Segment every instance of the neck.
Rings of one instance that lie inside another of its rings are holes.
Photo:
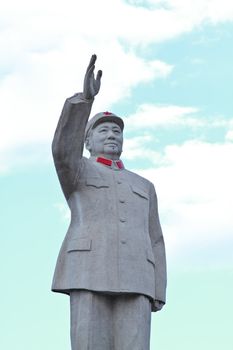
[[[121,155],[115,154],[94,154],[96,155],[92,154],[91,157],[96,157],[94,158],[100,157],[105,158],[111,160],[119,160],[120,156]]]

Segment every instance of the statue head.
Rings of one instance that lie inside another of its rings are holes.
[[[89,121],[86,127],[85,134],[85,143],[86,147],[92,156],[102,156],[111,159],[119,159],[122,152],[123,137],[123,133],[124,125],[123,120],[114,114],[109,112],[102,112],[97,114],[92,118]]]

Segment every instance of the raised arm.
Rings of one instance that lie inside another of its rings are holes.
[[[52,145],[52,151],[57,172],[63,191],[67,199],[68,199],[73,190],[74,180],[78,172],[83,151],[85,128],[90,114],[93,101],[99,91],[102,73],[102,71],[98,71],[96,78],[95,78],[94,74],[96,55],[93,55],[87,68],[84,80],[83,93],[78,93],[66,100],[57,126]]]

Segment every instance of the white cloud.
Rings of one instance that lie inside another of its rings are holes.
[[[201,110],[196,107],[190,106],[167,105],[157,104],[143,104],[139,105],[135,113],[125,118],[126,129],[129,130],[143,129],[150,130],[154,128],[161,128],[182,127],[199,128],[203,130],[205,128],[212,129],[222,128],[229,129],[226,135],[226,139],[229,140],[231,139],[231,131],[233,124],[233,118],[216,115],[210,117],[205,115]]]
[[[124,1],[118,0],[100,0],[94,3],[92,0],[80,1],[69,0],[65,2],[52,0],[48,1],[32,2],[25,0],[18,3],[10,0],[2,6],[3,22],[18,28],[17,39],[26,27],[29,32],[27,36],[21,40],[22,44],[29,40],[33,45],[33,38],[31,34],[36,32],[38,37],[45,40],[45,44],[49,42],[52,34],[59,42],[59,37],[63,40],[68,33],[73,40],[79,36],[84,37],[89,42],[95,45],[95,39],[106,43],[115,38],[123,39],[132,45],[137,44],[144,45],[152,42],[165,40],[176,36],[184,32],[189,31],[207,19],[216,21],[230,16],[232,6],[228,4],[225,8],[221,8],[216,1],[200,0],[194,3],[189,0],[185,1],[164,1],[165,6],[162,7],[148,8],[140,6],[131,6]],[[12,16],[12,7],[14,11]]]
[[[199,111],[198,109],[193,107],[186,107],[171,105],[162,105],[142,104],[137,109],[136,113],[126,118],[125,122],[128,128],[139,128],[146,127],[144,128],[162,126],[167,127],[179,125],[199,126],[203,126],[203,121],[197,119],[191,116]]]
[[[43,51],[53,48],[62,48],[64,44],[71,42],[75,48],[80,44],[80,38],[94,48],[102,43],[105,49],[105,54],[111,52],[108,45],[113,40],[125,40],[131,46],[139,44],[143,45],[172,38],[193,29],[207,21],[213,22],[233,20],[233,3],[228,0],[198,0],[194,2],[190,0],[144,1],[144,3],[159,5],[154,7],[135,6],[126,1],[118,0],[100,0],[96,3],[91,0],[81,1],[68,0],[64,1],[47,0],[35,1],[23,0],[19,2],[10,0],[1,5],[2,34],[1,43],[9,44],[9,40],[14,42],[14,46],[7,46],[7,52],[16,52],[26,48]]]
[[[141,170],[140,174],[149,179],[154,183],[157,189],[159,200],[159,205],[168,251],[170,258],[181,259],[183,264],[185,256],[187,265],[195,260],[198,265],[205,263],[210,265],[216,262],[220,264],[230,260],[232,264],[232,254],[223,256],[221,252],[222,246],[226,246],[232,243],[233,218],[232,214],[233,202],[233,188],[232,184],[233,174],[233,166],[231,161],[233,152],[233,143],[219,144],[212,144],[196,141],[190,141],[178,146],[168,146],[165,151],[164,159],[162,163],[168,164],[155,169]]]
[[[129,138],[125,138],[124,141],[123,154],[123,158],[126,160],[131,160],[136,158],[149,159],[149,160],[153,159],[153,161],[158,161],[161,159],[161,155],[157,152],[151,149],[151,145],[152,137],[149,135],[143,135],[145,136],[140,136]]]
[[[197,0],[194,2],[191,0],[148,0],[144,2],[153,5],[157,5],[155,8],[160,4],[160,8],[164,8],[168,11],[181,17],[185,17],[190,20],[191,24],[194,25],[199,23],[202,21],[208,21],[214,23],[231,20],[233,19],[233,5],[232,1],[226,0],[221,1],[217,0]]]
[[[229,132],[228,130],[225,137],[226,141],[233,141],[233,130],[229,130]]]

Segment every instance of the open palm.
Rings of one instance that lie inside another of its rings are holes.
[[[87,99],[93,99],[98,93],[100,89],[101,80],[102,72],[100,69],[97,73],[96,79],[94,75],[95,64],[97,57],[96,55],[92,55],[89,65],[88,65],[84,80],[84,86],[83,90],[84,98]]]

